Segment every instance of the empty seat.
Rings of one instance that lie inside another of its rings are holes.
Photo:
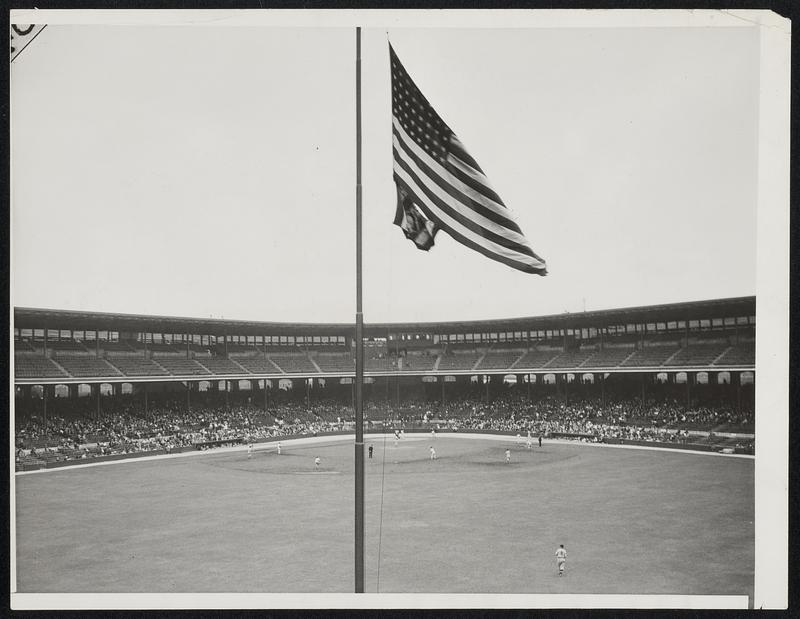
[[[683,348],[674,356],[668,360],[668,365],[686,366],[707,365],[711,364],[724,353],[728,346],[727,344],[700,344],[696,345],[690,345]]]
[[[457,353],[442,355],[438,367],[439,370],[471,370],[483,354],[474,352],[469,352],[461,353]]]
[[[509,368],[519,359],[523,356],[524,351],[518,350],[516,351],[488,351],[480,362],[477,369],[505,369]]]
[[[355,359],[350,353],[319,353],[314,359],[316,363],[323,372],[353,372],[355,369]]]
[[[211,373],[208,370],[192,359],[165,357],[157,359],[157,362],[168,371],[171,375],[207,375]]]
[[[210,357],[197,360],[195,360],[207,369],[213,374],[241,374],[247,371],[229,359],[216,357]]]
[[[541,368],[547,366],[553,359],[559,355],[561,351],[549,349],[532,349],[525,354],[516,364],[515,369],[532,368]]]
[[[264,357],[237,357],[236,362],[250,372],[254,374],[271,374],[280,373],[281,370],[274,365],[270,360]]]
[[[317,369],[306,355],[271,355],[270,358],[273,363],[286,373],[317,373]]]
[[[603,350],[598,350],[583,363],[582,367],[586,368],[595,367],[614,367],[619,365],[629,357],[635,353],[634,347],[621,347],[619,348],[607,348]]]
[[[141,357],[112,357],[107,360],[121,371],[125,376],[164,376],[169,374],[166,370],[156,363],[147,358]]]
[[[67,374],[50,359],[45,357],[32,356],[28,355],[15,355],[15,376],[21,378],[67,377]]]
[[[67,357],[59,358],[58,363],[71,375],[75,377],[96,377],[119,376],[122,374],[118,369],[101,358],[85,356],[87,357]]]
[[[749,345],[741,345],[733,346],[724,352],[720,358],[715,361],[714,365],[721,366],[745,365],[748,366],[755,365],[755,346],[751,344]]]
[[[661,366],[680,349],[676,347],[670,346],[651,346],[638,350],[621,364],[624,367],[646,367]]]

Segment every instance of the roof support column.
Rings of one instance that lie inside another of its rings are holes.
[[[46,384],[42,386],[43,410],[43,417],[44,433],[46,437],[48,435],[47,416],[49,393],[51,386]],[[46,336],[46,330],[45,333]]]
[[[731,372],[731,384],[735,383],[736,397],[736,408],[737,414],[741,414],[741,371],[737,371],[735,372]]]
[[[647,374],[642,372],[641,377],[641,403],[643,407],[645,405],[646,395],[646,380]]]
[[[603,408],[605,409],[606,404],[605,387],[605,372],[601,372],[603,373],[600,373],[601,395],[601,400]]]

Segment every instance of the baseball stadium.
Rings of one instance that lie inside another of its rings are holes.
[[[366,324],[365,329],[366,536],[365,559],[367,592],[723,594],[752,594],[754,566],[754,385],[755,297],[746,297],[559,315],[464,322]],[[16,578],[19,592],[348,592],[352,581],[353,325],[259,322],[14,308],[14,342],[16,477]],[[552,553],[558,543],[569,552],[565,578],[558,578]]]
[[[632,21],[625,12],[349,12],[77,12],[18,10],[11,19],[11,210],[10,439],[11,595],[15,609],[228,606],[272,608],[311,606],[440,607],[756,607],[775,603],[764,583],[782,588],[783,375],[765,364],[785,358],[784,214],[765,191],[781,168],[769,162],[769,72],[777,67],[764,41],[789,35],[755,14],[645,12]],[[756,433],[756,315],[759,331],[758,443]]]

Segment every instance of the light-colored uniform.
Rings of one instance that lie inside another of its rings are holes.
[[[251,458],[253,449],[253,445],[249,443],[248,448],[248,458]]]
[[[319,457],[316,457],[315,460],[315,467],[318,468],[319,468],[320,464],[321,461]]]
[[[281,453],[281,445],[279,441],[277,444],[277,454],[280,455]]]
[[[566,558],[566,550],[560,546],[556,551],[555,555],[557,563],[559,575],[564,573]]]
[[[511,457],[511,453],[510,450],[507,449],[505,452],[506,462],[510,462]]]
[[[435,460],[436,458],[436,454],[435,450],[431,445],[430,450],[430,458],[431,460]]]

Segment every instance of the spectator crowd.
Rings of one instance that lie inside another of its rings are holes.
[[[288,398],[276,398],[265,407],[254,404],[247,395],[230,400],[212,396],[189,408],[182,399],[163,398],[146,407],[142,400],[129,395],[107,398],[100,413],[84,400],[67,400],[46,413],[36,408],[15,411],[17,464],[70,460],[122,454],[163,453],[237,443],[261,441],[283,436],[309,435],[354,429],[353,405],[332,399],[320,398],[312,402]],[[703,403],[688,407],[676,398],[645,399],[628,395],[615,398],[591,394],[566,398],[559,395],[541,395],[532,399],[517,392],[507,392],[487,403],[472,392],[447,401],[419,399],[393,403],[387,400],[366,400],[364,417],[369,428],[434,428],[453,431],[480,430],[562,437],[599,442],[617,439],[672,442],[696,440],[697,435],[724,432],[753,433],[753,407],[734,406],[727,402]]]

